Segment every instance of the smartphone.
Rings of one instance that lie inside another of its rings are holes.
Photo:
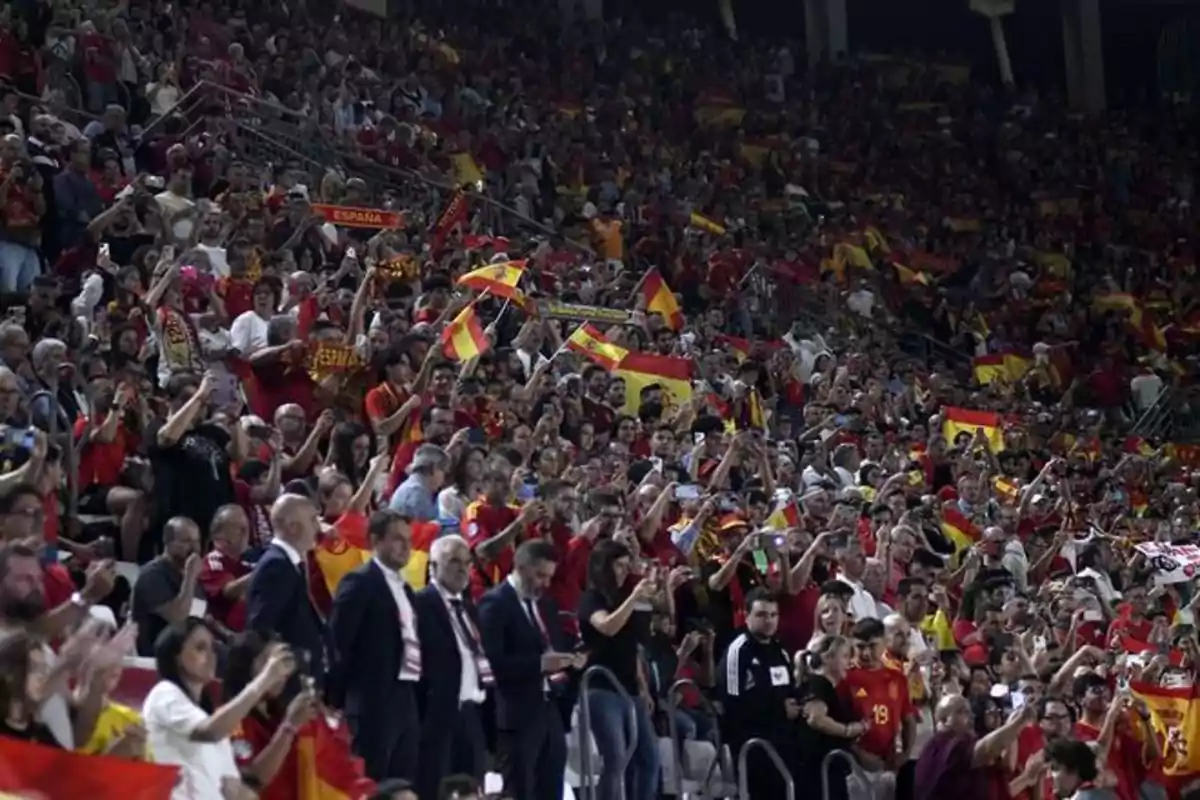
[[[849,537],[848,533],[839,533],[831,536],[829,540],[831,549],[842,549],[848,547]]]
[[[161,253],[161,259],[164,261],[169,263],[174,261],[176,253],[175,248],[173,245],[168,244],[163,246]]]
[[[1026,697],[1024,693],[1019,691],[1012,691],[1010,695],[1013,710],[1021,710],[1026,704]]]
[[[27,428],[9,427],[5,430],[5,444],[9,447],[16,447],[25,450],[32,450],[35,443],[35,439],[33,431]]]
[[[702,432],[696,432],[694,435],[694,444],[699,445],[705,443],[705,434]]]
[[[676,486],[673,497],[677,500],[696,500],[700,498],[701,494],[701,490],[699,486],[694,484],[685,484]]]
[[[661,473],[663,469],[663,460],[657,457],[653,457],[649,459],[652,465],[654,471]]]
[[[517,499],[523,502],[530,502],[536,498],[538,486],[535,478],[533,482],[526,481],[521,484],[517,491]]]

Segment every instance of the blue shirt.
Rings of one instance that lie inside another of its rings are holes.
[[[413,474],[397,487],[392,496],[389,504],[390,508],[399,512],[416,521],[428,522],[437,518],[437,511],[434,494],[426,488],[418,474]]]

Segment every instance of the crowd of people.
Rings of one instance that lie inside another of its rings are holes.
[[[584,781],[600,799],[650,800],[679,791],[684,773],[709,797],[739,777],[754,800],[783,800],[789,785],[835,798],[1188,798],[1200,784],[1196,551],[1200,449],[1145,423],[1187,408],[1197,352],[1193,135],[1173,108],[1072,116],[1054,93],[979,84],[963,65],[865,55],[810,66],[795,41],[743,41],[684,17],[577,22],[485,4],[385,20],[322,2],[126,2],[108,5],[9,4],[0,15],[0,453],[1,790],[27,790],[13,742],[163,767],[173,800],[316,798],[313,774],[346,797],[556,800]],[[688,770],[696,752],[712,752],[711,769]]]

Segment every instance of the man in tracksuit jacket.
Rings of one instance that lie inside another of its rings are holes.
[[[795,721],[801,712],[789,657],[774,636],[778,625],[779,607],[775,598],[764,589],[758,588],[748,593],[745,600],[747,630],[736,637],[725,653],[717,676],[724,710],[722,722],[724,737],[736,761],[743,743],[754,738],[763,738],[774,746],[790,770],[796,752]],[[749,757],[748,772],[751,798],[783,799],[785,794],[783,781],[776,768],[763,751],[757,748]]]

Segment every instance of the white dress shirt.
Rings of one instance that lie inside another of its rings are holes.
[[[480,676],[474,653],[468,643],[466,637],[471,635],[469,632],[462,630],[452,606],[453,601],[462,602],[462,594],[453,595],[435,583],[438,592],[446,606],[458,649],[461,664],[460,673],[459,704],[469,703],[482,704],[486,698],[485,692],[480,688]]]
[[[543,627],[540,621],[531,615],[530,604],[526,603],[527,597],[523,592],[514,577],[511,573],[507,579],[510,584],[513,588],[519,600],[520,605],[531,625],[533,626],[540,636],[542,636]],[[543,691],[547,696],[550,691],[550,683],[548,678],[543,677]],[[549,644],[544,642],[544,653],[550,649]],[[536,600],[533,600],[533,608],[536,613]]]
[[[420,680],[421,670],[419,643],[417,632],[416,615],[407,595],[405,580],[400,573],[389,568],[375,557],[374,562],[383,572],[389,589],[398,608],[401,633],[404,643],[404,656],[397,680],[416,682]]]

